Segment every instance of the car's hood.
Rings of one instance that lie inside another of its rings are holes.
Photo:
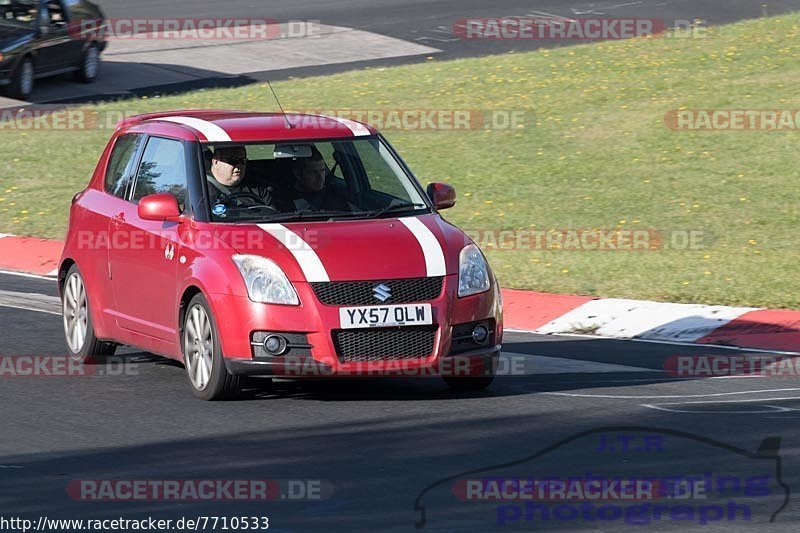
[[[20,42],[32,37],[34,31],[8,24],[0,24],[0,50],[7,50],[14,47]]]
[[[351,221],[312,222],[239,226],[236,231],[219,231],[218,236],[239,253],[264,256],[273,259],[284,269],[291,281],[344,281],[396,279],[441,276],[458,273],[458,253],[468,241],[462,232],[435,214],[414,217]]]
[[[0,40],[7,40],[18,39],[25,36],[33,34],[33,30],[26,29],[19,26],[15,26],[14,24],[6,24],[0,23]]]

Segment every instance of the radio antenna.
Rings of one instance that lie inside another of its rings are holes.
[[[293,129],[295,126],[291,122],[286,114],[276,93],[269,80],[266,81],[277,103],[280,110],[283,115],[287,125],[289,129]]]

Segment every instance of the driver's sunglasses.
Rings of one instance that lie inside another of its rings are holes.
[[[225,157],[224,156],[216,158],[220,161],[229,164],[233,166],[237,166],[246,164],[248,160],[246,156],[234,157]]]

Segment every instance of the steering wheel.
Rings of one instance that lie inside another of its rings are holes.
[[[277,213],[278,209],[266,204],[263,198],[253,193],[245,191],[241,191],[227,195],[226,199],[231,202],[237,204],[239,199],[246,199],[254,201],[252,205],[245,205],[241,208],[252,209],[266,209],[273,213]]]
[[[257,195],[250,192],[244,191],[240,191],[227,195],[227,199],[232,201],[236,201],[240,199],[248,199],[253,200],[255,204],[266,205],[263,199]]]

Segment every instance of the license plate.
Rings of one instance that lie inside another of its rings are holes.
[[[340,321],[342,330],[344,329],[422,325],[432,325],[432,309],[430,304],[416,304],[412,305],[396,305],[340,308]]]

